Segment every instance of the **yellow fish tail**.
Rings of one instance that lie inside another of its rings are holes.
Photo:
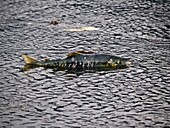
[[[38,61],[37,60],[37,59],[34,58],[27,55],[22,55],[23,58],[26,64],[32,64]]]

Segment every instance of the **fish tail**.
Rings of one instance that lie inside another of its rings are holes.
[[[38,61],[37,60],[37,59],[34,58],[27,55],[22,55],[23,58],[26,64],[32,64]]]

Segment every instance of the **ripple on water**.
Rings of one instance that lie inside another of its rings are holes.
[[[19,1],[15,2],[3,1],[0,14],[2,23],[0,27],[1,38],[0,53],[1,76],[0,87],[0,123],[2,127],[95,127],[165,127],[170,125],[169,112],[169,106],[170,102],[169,93],[170,74],[169,61],[169,30],[169,16],[168,11],[170,7],[167,1],[143,1],[133,2],[125,0],[117,1],[91,1],[87,2],[81,1],[46,1],[36,2],[31,1],[23,2]],[[119,70],[75,74],[62,71],[56,71],[49,69],[37,68],[24,72],[18,71],[24,64],[21,55],[27,54],[37,58],[42,59],[48,56],[51,59],[64,58],[69,51],[86,50],[128,57],[132,58],[133,64],[130,68]],[[64,30],[79,27],[91,27],[101,28],[98,30],[92,31],[70,32]],[[50,25],[49,22],[55,18],[63,23],[56,25]],[[55,5],[58,7],[56,11]]]

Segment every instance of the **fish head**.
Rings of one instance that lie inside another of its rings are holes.
[[[108,62],[106,63],[113,68],[127,68],[131,66],[132,62],[132,60],[127,58],[111,57],[113,58],[110,58]]]
[[[126,67],[130,67],[132,64],[132,59],[128,59],[128,61],[127,59],[125,63]]]

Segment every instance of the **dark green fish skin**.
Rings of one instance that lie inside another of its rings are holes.
[[[27,66],[38,67],[51,68],[57,70],[77,71],[88,70],[109,70],[125,68],[129,67],[130,61],[129,59],[125,58],[123,58],[115,56],[102,54],[79,54],[75,56],[71,56],[64,59],[51,60],[43,61],[39,61]]]

